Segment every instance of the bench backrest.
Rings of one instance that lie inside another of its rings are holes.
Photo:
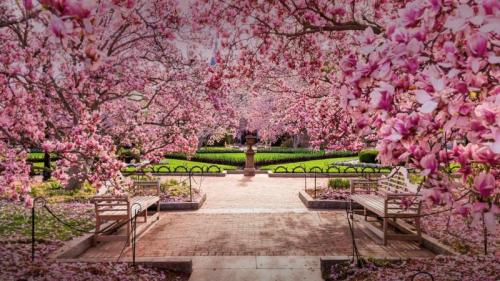
[[[396,193],[411,193],[416,194],[418,191],[418,186],[410,182],[408,175],[408,170],[403,167],[395,167],[388,176],[381,178],[378,183],[378,188],[379,192]]]
[[[160,187],[160,180],[143,180],[135,181],[134,179],[133,183],[132,190],[129,191],[134,195],[153,195],[157,196],[161,194]]]
[[[95,211],[97,216],[104,212],[114,211],[119,212],[125,212],[128,214],[130,205],[129,196],[127,195],[102,195],[98,196],[93,196],[92,200],[95,205]]]

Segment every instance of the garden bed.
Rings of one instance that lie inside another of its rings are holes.
[[[128,262],[67,262],[55,261],[48,256],[59,248],[64,244],[59,241],[53,241],[36,244],[35,249],[36,257],[34,262],[31,261],[31,244],[0,241],[0,266],[2,269],[0,272],[0,280],[10,281],[19,280],[156,280],[179,281],[188,281],[190,273],[176,272],[151,266],[143,262],[134,267]]]
[[[360,208],[361,206],[356,203],[352,203],[352,207],[350,200],[350,181],[346,179],[338,178],[332,178],[334,179],[329,179],[326,187],[321,186],[314,188],[310,188],[299,192],[299,197],[304,204],[308,208],[317,209],[341,209]]]
[[[487,256],[439,256],[429,259],[422,258],[408,259],[370,259],[364,262],[363,266],[359,268],[352,264],[350,257],[323,257],[321,260],[322,275],[325,280],[336,281],[344,280],[357,281],[370,281],[385,280],[389,281],[412,280],[436,280],[459,281],[474,281],[472,280],[491,281],[498,280],[500,276],[498,269],[499,258],[493,255]]]
[[[424,233],[438,240],[455,251],[461,254],[469,254],[480,255],[484,253],[483,227],[482,222],[475,225],[471,222],[464,221],[459,214],[446,212],[422,218],[422,229]],[[488,233],[487,246],[488,254],[494,254],[500,257],[500,231],[490,231]],[[424,213],[435,212],[436,210],[424,208]]]
[[[186,181],[178,181],[174,179],[170,179],[161,182],[160,187],[161,191],[160,200],[160,210],[197,210],[202,206],[206,199],[206,194],[202,192],[199,188],[190,188]]]
[[[197,194],[197,195],[193,197],[193,201],[192,202],[186,201],[160,201],[160,210],[162,211],[177,210],[197,210],[202,207],[202,206],[206,200],[206,193],[201,193],[203,194]]]
[[[93,235],[89,233],[85,234],[78,230],[92,232],[94,225],[94,208],[92,204],[76,202],[56,202],[53,198],[47,205],[56,216],[74,228],[65,226],[39,205],[36,205],[35,236],[36,240],[35,247],[35,261],[31,262],[31,209],[25,208],[22,204],[0,200],[0,255],[0,280],[104,280],[154,280],[183,281],[188,280],[190,274],[138,265],[135,269],[127,262],[102,263],[88,262],[66,263],[54,260],[51,256],[61,250],[66,241],[78,241],[83,237]]]
[[[333,197],[338,199],[321,198],[321,197],[315,199],[313,196],[314,190],[308,190],[306,191],[299,191],[299,198],[307,208],[314,209],[340,209],[344,210],[351,207],[350,202],[347,198],[344,198],[342,194],[338,194]],[[353,208],[361,208],[361,206],[355,202],[351,204]],[[324,189],[316,191],[324,191]]]

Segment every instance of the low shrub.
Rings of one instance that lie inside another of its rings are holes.
[[[32,184],[30,194],[33,197],[43,197],[48,200],[49,203],[72,202],[88,202],[96,193],[96,189],[86,182],[81,189],[68,189],[63,186],[57,181],[48,181],[42,183],[36,184]]]
[[[184,182],[184,181],[180,182],[174,179],[171,179],[160,183],[160,189],[162,193],[167,194],[170,196],[177,197],[184,197],[189,196],[190,192],[189,189],[189,185]]]
[[[378,151],[376,150],[362,150],[358,155],[359,161],[363,163],[378,163],[377,159],[376,158],[378,154]]]
[[[328,183],[328,187],[334,189],[348,189],[350,186],[350,181],[346,179],[334,178],[333,179],[329,179]]]
[[[200,147],[202,148],[198,149],[196,153],[200,154],[207,153],[237,153],[241,152],[241,150],[237,148],[217,147]]]
[[[191,190],[188,184],[184,181],[178,181],[174,179],[168,180],[160,183],[161,194],[160,197],[162,202],[186,202],[190,201],[195,198],[200,196],[200,190],[194,187]]]

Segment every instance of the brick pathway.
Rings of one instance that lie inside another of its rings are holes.
[[[202,189],[207,193],[207,200],[203,208],[195,212],[163,212],[159,221],[141,237],[137,245],[137,255],[145,257],[160,256],[306,256],[351,255],[351,240],[344,211],[308,211],[298,199],[298,191],[304,188],[304,179],[270,178],[265,175],[258,175],[252,178],[245,178],[241,175],[229,175],[224,178],[204,178]],[[432,256],[430,252],[420,248],[413,242],[391,241],[385,248],[357,226],[356,233],[358,247],[363,255],[385,257]],[[122,242],[111,242],[100,244],[84,253],[82,257],[118,257],[122,247]],[[125,252],[125,256],[130,255],[130,249]]]

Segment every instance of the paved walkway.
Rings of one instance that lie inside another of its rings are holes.
[[[304,190],[304,179],[298,178],[270,178],[265,174],[259,174],[254,177],[245,177],[242,175],[228,175],[224,178],[206,177],[202,178],[202,190],[207,193],[207,200],[201,211],[205,211],[215,209],[229,209],[233,210],[244,209],[256,209],[262,211],[266,209],[296,209],[307,210],[297,196],[299,190]],[[318,180],[318,185],[322,183],[326,183],[326,179]],[[313,184],[311,180],[308,180],[309,185]]]
[[[179,212],[164,212],[160,214],[160,220],[142,236],[137,244],[137,256],[142,257],[187,256],[193,257],[193,266],[194,270],[191,280],[319,280],[319,256],[352,255],[351,238],[344,211],[311,211],[304,207],[298,196],[298,191],[304,189],[304,180],[299,178],[269,178],[265,175],[258,175],[252,178],[246,178],[241,175],[229,175],[224,178],[204,177],[202,188],[207,194],[205,205],[199,211]],[[355,234],[358,247],[362,255],[374,257],[427,257],[433,255],[428,250],[422,249],[414,242],[392,241],[385,247],[367,231],[363,231],[361,224],[356,224]],[[100,244],[81,255],[86,258],[117,258],[123,246],[122,242],[109,242]],[[128,249],[123,256],[130,256],[132,250]]]

